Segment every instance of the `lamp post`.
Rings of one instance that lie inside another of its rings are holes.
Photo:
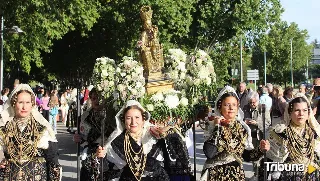
[[[242,51],[242,34],[240,37],[240,82],[243,82],[243,66]]]
[[[1,32],[0,30],[1,36],[1,53],[0,70],[0,90],[3,90],[3,83],[4,79],[3,74],[4,70],[3,57],[4,39],[3,37],[5,29],[4,26],[4,19],[2,15],[1,20]],[[9,29],[9,33],[23,33],[23,31],[17,26],[13,26],[13,27]]]
[[[264,85],[267,85],[266,74],[267,70],[266,63],[267,59],[266,61],[266,51],[264,51]]]
[[[1,80],[0,85],[0,89],[2,92],[3,88],[3,38],[4,24],[4,20],[2,15],[1,20],[1,33],[0,31],[1,35],[1,55],[0,70],[0,82]]]
[[[307,57],[306,68],[306,82],[309,83],[308,76],[309,78],[309,73],[308,69],[309,67],[308,66],[309,62]]]
[[[290,60],[291,63],[291,86],[294,87],[293,80],[293,67],[292,63],[293,65],[292,54],[292,38],[290,39],[291,51],[290,55],[291,59],[290,57],[291,61]]]

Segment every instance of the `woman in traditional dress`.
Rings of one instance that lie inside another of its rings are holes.
[[[239,107],[239,100],[234,89],[227,85],[225,88],[221,90],[215,103],[214,114],[215,112],[214,123],[211,120],[209,130],[210,136],[205,141],[203,150],[207,157],[204,167],[201,180],[220,181],[244,181],[245,179],[244,171],[242,165],[242,157],[246,161],[252,161],[257,160],[263,155],[263,151],[268,150],[270,145],[268,141],[262,140],[260,143],[260,149],[253,149],[251,131],[248,125],[243,120],[243,113]]]
[[[4,154],[4,158],[0,164],[0,180],[7,181],[35,180],[48,181],[57,181],[61,180],[61,167],[58,162],[58,155],[57,140],[54,131],[49,123],[35,107],[35,95],[29,85],[25,84],[19,84],[10,95],[1,114],[0,125],[0,144]]]
[[[275,172],[272,173],[272,177],[281,181],[297,180],[310,181],[314,181],[319,180],[320,172],[319,174],[320,166],[320,141],[319,137],[320,133],[320,126],[313,116],[310,104],[305,96],[306,95],[298,94],[297,97],[290,101],[285,110],[284,120],[286,124],[277,124],[270,132],[269,140],[272,148],[267,152],[267,156],[273,161],[288,164],[303,164],[302,170]]]
[[[97,155],[102,158],[104,155],[107,160],[115,164],[117,168],[122,170],[119,180],[124,181],[171,181],[163,166],[166,161],[162,154],[165,149],[163,146],[165,139],[163,139],[168,129],[167,127],[159,128],[149,123],[150,114],[141,106],[139,102],[133,100],[129,100],[116,115],[117,128],[111,135],[108,140],[106,146],[97,150]]]
[[[173,126],[166,133],[166,141],[162,141],[162,145],[163,149],[163,155],[165,160],[164,165],[164,167],[170,178],[170,181],[189,181],[193,179],[191,170],[190,159],[187,146],[185,140],[186,140],[185,133],[187,128],[185,124],[181,124],[182,120],[178,119],[177,124],[173,125],[171,120],[167,125]]]
[[[100,165],[100,161],[96,155],[96,150],[98,146],[102,144],[101,136],[103,120],[105,125],[104,128],[106,129],[104,130],[105,138],[107,139],[114,129],[116,127],[112,125],[112,122],[105,122],[105,116],[101,106],[99,105],[99,101],[98,94],[96,89],[92,89],[89,94],[89,96],[91,103],[91,107],[86,111],[85,111],[81,117],[80,128],[80,134],[74,134],[74,140],[76,143],[80,143],[83,148],[82,157],[82,165],[80,179],[82,181],[94,181],[101,180],[100,176],[101,174]],[[109,180],[110,177],[114,177],[111,175],[117,172],[112,172],[111,173],[112,169],[108,171],[108,166],[113,167],[107,163],[105,166],[104,175],[105,176],[103,180]]]

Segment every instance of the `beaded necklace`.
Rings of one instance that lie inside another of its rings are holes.
[[[127,131],[125,134],[124,145],[124,149],[126,160],[127,163],[135,178],[139,181],[141,180],[142,175],[144,171],[147,158],[147,154],[146,156],[143,152],[143,145],[141,145],[141,149],[137,152],[133,149],[131,144],[129,132]]]
[[[306,165],[307,167],[314,159],[314,148],[315,144],[314,133],[312,129],[306,124],[303,132],[301,136],[293,129],[295,129],[293,125],[291,124],[290,124],[287,130],[288,142],[288,150],[290,154],[290,156],[295,163],[302,163]],[[302,130],[298,128],[298,132],[302,133]]]

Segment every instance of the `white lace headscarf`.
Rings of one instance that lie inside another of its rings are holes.
[[[22,90],[25,90],[29,92],[34,95],[35,98],[34,103],[36,103],[36,97],[33,91],[29,85],[27,84],[19,84],[12,92],[9,96],[8,99],[5,104],[4,107],[3,111],[1,113],[0,126],[5,126],[7,122],[12,121],[15,116],[15,108],[11,105],[11,101],[18,92]],[[49,134],[48,134],[50,138],[49,140],[55,142],[56,142],[56,139],[55,134],[50,124],[49,123],[42,115],[37,109],[34,105],[30,113],[32,116],[37,122],[46,127]]]
[[[245,144],[245,149],[250,150],[254,149],[254,147],[252,143],[251,130],[249,126],[243,121],[244,115],[244,114],[240,107],[238,105],[238,113],[236,119],[244,128],[247,131],[248,135],[247,140]],[[216,116],[220,116],[222,117],[220,110],[218,108],[218,102],[224,94],[229,93],[234,93],[238,101],[239,99],[234,88],[233,88],[229,86],[225,86],[220,92],[215,102],[214,112]]]
[[[143,148],[144,154],[148,154],[151,150],[153,145],[157,143],[157,141],[149,132],[150,127],[154,125],[149,122],[151,114],[144,108],[141,105],[138,101],[133,100],[129,100],[120,110],[115,117],[116,121],[116,128],[113,132],[109,137],[107,141],[107,143],[104,147],[106,151],[107,159],[112,162],[115,163],[118,168],[122,168],[125,164],[126,166],[126,161],[121,159],[113,149],[111,145],[112,141],[115,139],[126,129],[123,120],[121,120],[121,117],[124,112],[125,109],[130,106],[138,106],[142,111],[147,113],[147,120],[145,120],[142,135],[141,141]]]
[[[295,96],[286,106],[284,114],[284,121],[286,126],[288,126],[290,123],[291,117],[289,113],[289,110],[290,102],[296,98],[299,97],[303,98],[307,103],[308,105],[309,113],[309,117],[308,122],[310,127],[315,131],[318,136],[320,136],[320,126],[318,122],[315,118],[308,99],[305,95],[306,94],[298,93]]]

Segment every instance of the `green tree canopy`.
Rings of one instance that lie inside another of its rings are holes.
[[[267,56],[267,81],[279,84],[285,84],[291,81],[291,42],[292,40],[292,65],[294,73],[300,76],[294,76],[294,82],[297,83],[304,80],[301,74],[301,69],[305,68],[307,61],[311,55],[311,46],[306,42],[308,35],[306,30],[300,30],[295,22],[288,25],[286,21],[273,25],[267,35],[267,39],[256,39],[256,45],[253,50],[253,54],[252,61],[253,67],[264,71],[263,51],[264,47],[266,48]]]
[[[266,30],[271,25],[279,21],[282,10],[279,0],[238,0],[232,1],[222,0],[178,0],[174,1],[168,0],[159,1],[143,0],[135,0],[131,1],[119,0],[106,1],[92,0],[49,1],[41,0],[26,1],[18,0],[10,0],[1,5],[8,28],[12,25],[19,25],[26,33],[21,36],[6,35],[6,67],[20,67],[21,70],[38,79],[47,79],[53,75],[63,78],[74,75],[77,70],[85,77],[89,76],[94,63],[97,57],[106,56],[118,60],[125,55],[136,55],[135,46],[140,37],[142,25],[140,18],[140,6],[149,4],[153,10],[153,24],[159,26],[160,41],[165,48],[181,48],[188,51],[197,48],[212,50],[213,55],[221,50],[215,50],[214,44],[225,45],[230,45],[230,40],[239,39],[240,35],[246,36],[248,41]],[[226,73],[225,65],[230,65],[229,54],[218,55],[216,69],[221,72]],[[8,60],[12,60],[12,66],[8,66]],[[19,65],[16,65],[15,60],[19,60]],[[233,53],[241,51],[233,49]],[[224,73],[221,77],[227,76]]]

